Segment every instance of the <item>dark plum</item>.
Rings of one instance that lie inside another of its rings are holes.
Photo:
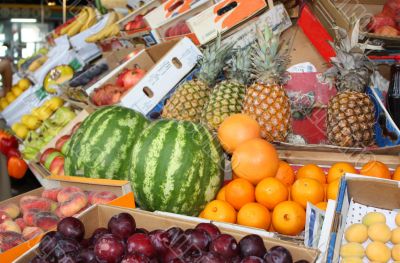
[[[85,249],[81,251],[80,252],[77,256],[76,261],[78,263],[97,263],[96,256],[93,250],[87,249]]]
[[[81,247],[84,248],[88,248],[90,245],[90,239],[82,239],[82,241],[80,243]]]
[[[242,259],[240,263],[265,263],[264,259],[263,259],[259,257],[253,256],[248,256],[250,257],[246,257]]]
[[[147,257],[152,258],[156,256],[156,250],[153,246],[149,236],[145,234],[141,233],[136,233],[129,237],[127,241],[127,249],[128,253],[140,253],[146,256]]]
[[[201,263],[227,263],[230,261],[225,260],[223,256],[218,254],[214,252],[207,252],[202,255],[198,262]]]
[[[105,234],[109,234],[110,233],[107,228],[97,228],[93,233],[89,240],[89,246],[94,246],[94,245],[99,238]]]
[[[221,234],[219,229],[218,228],[218,227],[213,224],[209,223],[200,223],[194,228],[196,229],[200,229],[204,230],[208,233],[212,240],[213,240]]]
[[[162,238],[164,242],[168,242],[165,244],[168,245],[173,246],[185,241],[186,241],[185,235],[183,230],[181,228],[177,227],[173,227],[167,230],[162,234]]]
[[[65,255],[65,256],[59,259],[58,262],[59,263],[76,263],[76,261],[73,255]]]
[[[209,235],[205,230],[201,229],[189,229],[184,232],[188,241],[188,245],[191,251],[192,250],[198,250],[203,251],[207,250],[209,245],[211,241],[211,237]]]
[[[81,249],[80,245],[76,240],[70,239],[62,239],[57,241],[57,245],[54,250],[54,254],[56,258],[60,260],[62,258],[68,255],[75,254],[77,254],[80,250]]]
[[[140,233],[147,234],[148,236],[149,233],[150,232],[143,228],[136,228],[135,234],[136,233]]]
[[[182,260],[183,262],[184,254],[183,256],[184,252],[182,250],[178,249],[169,249],[163,254],[162,259],[163,259],[162,262],[169,262],[177,258]]]
[[[241,263],[241,257],[240,256],[236,256],[236,257],[230,259],[230,263]]]
[[[265,261],[268,263],[292,263],[293,261],[291,254],[287,249],[281,246],[276,246],[274,247],[273,247],[268,251],[264,257]]]
[[[46,255],[48,255],[52,253],[57,245],[57,241],[60,239],[60,235],[55,231],[50,231],[42,237],[42,238],[39,245],[39,251]]]
[[[136,228],[136,224],[134,219],[130,214],[126,213],[121,213],[117,215],[115,215],[109,220],[108,224],[108,228],[111,233],[125,240],[135,232]]]
[[[237,243],[235,239],[235,238],[230,235],[226,234],[222,234],[217,237],[217,238],[213,240],[210,246],[210,251],[216,252],[217,253],[227,258],[232,258],[238,256],[240,251]]]
[[[38,255],[37,255],[28,262],[30,263],[49,263],[49,261],[45,258]]]
[[[151,232],[150,231],[149,235],[151,242],[157,253],[162,254],[166,252],[167,251],[166,240],[167,242],[166,238],[163,238],[164,231],[160,230],[155,230]]]
[[[132,253],[127,255],[122,259],[121,263],[149,263],[151,262],[149,258],[142,254],[138,253]]]
[[[62,236],[79,241],[83,239],[85,233],[85,229],[83,224],[79,219],[72,217],[67,217],[63,219],[57,224],[57,230]]]
[[[99,238],[95,244],[94,250],[97,260],[101,262],[108,263],[115,263],[120,262],[120,261],[124,255],[125,249],[124,241],[117,236],[113,234],[105,234]]]
[[[252,234],[246,236],[240,240],[239,244],[241,256],[244,257],[253,256],[262,257],[264,256],[266,252],[266,247],[265,249],[264,243],[261,237],[257,235]]]
[[[294,263],[309,263],[309,261],[305,260],[299,260]]]

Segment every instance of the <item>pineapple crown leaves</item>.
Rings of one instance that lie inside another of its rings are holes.
[[[252,72],[255,77],[259,80],[263,82],[274,82],[278,84],[284,83],[286,79],[287,75],[286,69],[290,61],[290,58],[288,54],[288,45],[283,49],[280,40],[279,35],[275,35],[271,29],[267,26],[264,30],[257,28],[257,38],[255,42],[252,47],[252,52],[251,56],[252,64]]]
[[[364,91],[365,87],[369,84],[370,74],[374,69],[373,64],[366,55],[366,48],[368,47],[368,43],[363,44],[359,43],[360,25],[360,21],[356,20],[352,25],[349,32],[342,28],[336,27],[334,28],[336,33],[335,39],[335,43],[330,42],[330,44],[336,52],[336,57],[331,58],[332,67],[322,74],[322,80],[331,84],[335,83],[338,90],[341,91],[348,89],[359,91],[359,92]]]
[[[221,40],[221,36],[222,35],[218,34],[216,41],[208,45],[203,52],[202,58],[198,62],[199,67],[200,65],[200,70],[197,76],[198,79],[205,82],[210,87],[214,86],[218,77],[222,70],[228,57],[230,56],[234,43],[230,43],[222,46]]]
[[[228,72],[228,78],[236,81],[241,84],[246,85],[247,85],[251,82],[252,78],[251,63],[252,63],[250,58],[252,50],[251,51],[251,46],[248,46],[244,48],[240,48],[236,49],[230,61],[230,68]]]

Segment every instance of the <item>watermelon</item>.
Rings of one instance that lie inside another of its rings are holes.
[[[130,170],[130,180],[136,200],[140,208],[151,211],[156,210],[188,215],[197,216],[207,203],[214,199],[223,182],[224,174],[224,160],[223,152],[219,143],[207,129],[201,125],[186,121],[160,120],[151,124],[139,137],[133,149]]]
[[[148,120],[142,115],[130,109],[118,106],[109,106],[100,109],[88,116],[81,125],[68,142],[65,156],[66,155],[64,167],[66,175],[79,176],[83,176],[93,178],[102,178],[124,180],[128,180],[130,160],[132,149],[141,132],[148,126]]]

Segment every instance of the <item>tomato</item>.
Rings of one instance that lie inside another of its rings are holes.
[[[15,178],[15,179],[19,179],[23,178],[28,168],[28,167],[25,161],[24,160],[14,156],[13,156],[8,160],[7,165],[7,167],[9,176]]]

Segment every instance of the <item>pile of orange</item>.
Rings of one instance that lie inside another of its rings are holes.
[[[298,235],[304,230],[306,218],[306,208],[308,202],[324,210],[326,209],[328,199],[336,199],[338,194],[340,179],[345,173],[357,173],[356,169],[349,163],[342,162],[332,165],[326,175],[322,168],[315,164],[308,164],[301,167],[296,173],[289,164],[279,159],[276,149],[270,143],[260,138],[260,129],[254,120],[243,114],[237,114],[228,118],[223,122],[218,131],[218,137],[225,150],[232,154],[232,162],[233,180],[223,187],[219,192],[215,200],[207,204],[200,217],[212,220],[238,224],[273,231],[287,235]],[[400,168],[398,168],[392,178],[387,166],[377,161],[370,161],[360,169],[360,174],[391,179],[400,180]]]

